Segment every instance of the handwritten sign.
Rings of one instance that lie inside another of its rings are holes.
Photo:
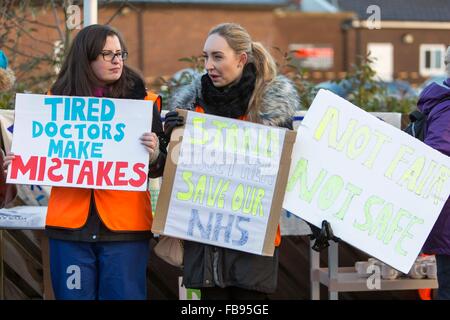
[[[8,183],[80,187],[86,188],[142,191],[147,189],[147,180],[149,156],[139,139],[143,132],[151,132],[152,114],[152,105],[151,101],[84,97],[72,97],[25,94],[16,94],[16,109],[12,150],[16,156],[8,171]]]
[[[299,128],[294,150],[287,189],[283,207],[293,213],[319,227],[322,220],[329,220],[336,235],[345,241],[403,272],[407,273],[418,255],[442,208],[450,193],[450,159],[416,139],[367,113],[345,100],[326,90],[320,90]]]
[[[185,127],[174,132],[169,148],[169,158],[166,164],[161,192],[158,202],[152,231],[179,238],[263,255],[273,255],[275,235],[279,220],[290,160],[290,153],[296,133],[279,128],[265,126],[248,122],[191,112],[183,111],[186,121]],[[180,143],[177,138],[182,138]]]
[[[45,224],[47,208],[46,206],[17,206],[19,207],[7,208],[9,209],[4,208],[0,209],[0,228],[5,229],[45,229]]]

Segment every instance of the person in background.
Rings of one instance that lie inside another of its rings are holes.
[[[427,116],[424,137],[424,142],[428,145],[446,155],[450,157],[450,46],[448,46],[445,59],[447,78],[442,84],[432,83],[423,90],[419,98],[418,105],[419,110]],[[450,300],[450,197],[445,204],[422,250],[425,254],[434,254],[436,258],[438,285],[438,294],[436,298]]]

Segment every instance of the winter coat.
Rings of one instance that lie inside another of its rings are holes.
[[[442,84],[432,83],[424,89],[419,99],[418,106],[420,111],[427,115],[425,138],[424,142],[428,145],[446,155],[450,157],[450,100],[441,101],[446,98],[450,99],[450,77]],[[423,248],[423,252],[433,254],[450,255],[450,197],[443,208]]]
[[[266,293],[271,293],[276,290],[278,273],[278,248],[276,248],[273,257],[262,256],[224,248],[189,241],[185,241],[184,266],[184,285],[189,288],[197,288],[218,286],[223,287],[234,286]],[[265,89],[260,107],[259,114],[262,124],[281,127],[292,128],[292,121],[294,114],[299,108],[299,97],[292,83],[285,76],[277,76]],[[178,89],[169,100],[169,107],[172,111],[176,108],[195,110],[196,101],[203,100],[201,89],[201,77],[196,77],[191,84]]]

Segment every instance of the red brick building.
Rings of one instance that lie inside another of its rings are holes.
[[[336,12],[313,13],[299,11],[302,7],[300,1],[269,0],[261,1],[229,0],[209,1],[205,0],[183,1],[142,0],[133,1],[99,1],[98,23],[109,23],[121,31],[128,45],[129,55],[129,64],[141,70],[149,81],[161,75],[167,77],[188,65],[179,58],[200,55],[208,30],[220,22],[237,22],[244,26],[256,41],[260,41],[270,49],[276,47],[282,52],[296,50],[294,62],[311,70],[309,75],[315,82],[343,77],[358,55],[365,55],[370,49],[378,59],[375,67],[385,79],[401,78],[417,83],[429,76],[443,72],[443,51],[449,42],[450,23],[444,20],[450,16],[450,5],[442,6],[447,0],[351,0],[329,1],[330,5],[337,3]],[[12,68],[17,67],[22,62],[40,53],[54,50],[51,45],[61,38],[57,31],[42,24],[54,24],[55,14],[50,8],[39,12],[36,18],[41,24],[33,26],[38,30],[31,36],[21,36],[16,45],[13,40],[17,30],[9,34],[11,42],[0,42],[7,53],[9,49],[19,50],[26,55],[17,55],[11,59]],[[372,3],[380,8],[380,29],[370,29],[371,15],[366,12]],[[18,70],[19,78],[29,76],[31,72]],[[58,12],[60,27],[65,21],[62,12]],[[276,57],[281,58],[277,50],[271,50]]]

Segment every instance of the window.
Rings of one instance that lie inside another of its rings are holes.
[[[444,61],[445,49],[445,45],[435,44],[425,44],[420,46],[420,75],[425,77],[429,76],[442,75],[445,71]]]

